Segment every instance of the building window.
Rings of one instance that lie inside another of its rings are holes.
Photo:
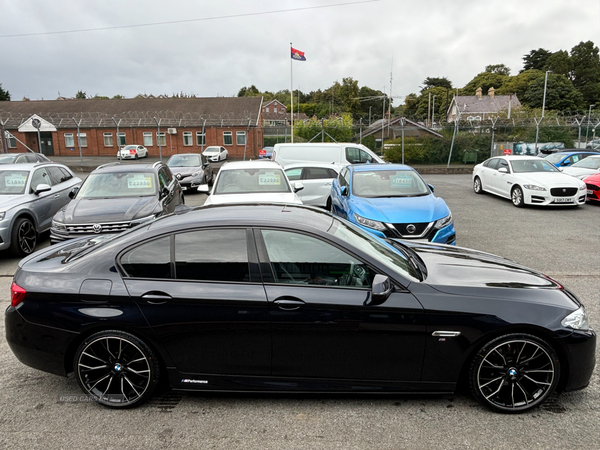
[[[246,132],[244,131],[237,131],[236,134],[236,141],[237,145],[245,145],[246,143]]]
[[[16,138],[11,134],[8,138],[8,147],[11,148],[16,148]]]
[[[103,133],[104,142],[104,146],[107,147],[113,147],[113,137],[112,133],[108,132],[104,132],[106,133]]]
[[[118,135],[119,146],[125,146],[126,144],[126,137],[124,132],[119,132]]]
[[[269,113],[269,107],[267,107],[266,110],[267,113]]]
[[[166,146],[166,136],[164,132],[156,132],[158,145],[162,147]]]
[[[274,107],[274,113],[277,113],[277,107]]]
[[[199,146],[204,146],[205,144],[205,135],[203,132],[199,131],[197,132],[196,133],[196,145]]]
[[[87,138],[86,133],[79,133],[78,136],[78,141],[82,148],[83,147],[87,147]]]
[[[74,147],[74,137],[73,133],[66,133],[64,134],[65,142],[65,147]]]
[[[193,144],[192,132],[183,132],[183,145],[186,146],[192,146]]]
[[[143,132],[143,145],[147,147],[152,146],[153,146],[153,141],[152,132]]]
[[[226,132],[223,132],[223,144],[226,145],[232,145],[232,132],[228,131],[224,131]]]

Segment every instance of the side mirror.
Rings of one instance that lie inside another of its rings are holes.
[[[197,192],[204,193],[208,195],[210,194],[210,189],[207,183],[202,185],[199,185],[197,188]]]
[[[76,196],[80,189],[79,187],[75,187],[68,193],[69,198],[74,199]]]
[[[168,196],[169,194],[169,189],[166,187],[161,190],[161,192],[160,197],[163,198]]]
[[[569,166],[570,165],[570,161],[563,161],[561,165],[565,166]]]
[[[296,193],[304,189],[304,185],[300,182],[294,182],[293,186],[293,190],[295,194]]]
[[[344,196],[348,196],[348,187],[346,186],[342,186],[340,189],[341,195]]]
[[[370,299],[365,302],[365,305],[378,305],[383,303],[387,300],[394,289],[393,285],[389,277],[380,274],[376,274],[373,280],[373,282]]]
[[[430,184],[428,184],[429,187],[432,193],[434,192],[434,186]]]
[[[502,167],[497,170],[499,171],[497,172],[506,174],[508,173],[508,169],[504,167]]]
[[[46,192],[51,190],[51,186],[47,184],[43,183],[39,183],[34,190],[34,193],[37,195],[42,194],[40,193]]]

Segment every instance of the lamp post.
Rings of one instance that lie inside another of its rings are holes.
[[[535,151],[536,156],[538,153],[538,144],[539,130],[539,126],[544,117],[545,111],[546,94],[547,90],[547,85],[548,75],[551,71],[549,70],[545,72],[544,92],[543,95],[542,114],[541,118],[539,122],[536,120],[536,130]]]
[[[595,108],[595,104],[590,104],[589,108],[588,117],[588,121],[586,131],[586,139],[585,144],[587,148],[588,139],[588,136],[590,124],[591,114],[591,110],[594,106]]]

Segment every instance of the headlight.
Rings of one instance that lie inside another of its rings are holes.
[[[193,173],[190,175],[193,177],[198,177],[200,174],[200,172],[198,171]]]
[[[579,190],[587,190],[587,188],[586,184],[582,184],[581,186],[580,184]]]
[[[66,231],[66,226],[62,223],[52,220],[51,227],[56,230],[59,231]]]
[[[364,218],[356,214],[354,214],[354,216],[357,222],[362,225],[369,228],[375,229],[380,231],[384,231],[387,229],[383,223],[376,221]]]
[[[445,227],[452,223],[452,215],[450,214],[444,218],[440,219],[435,222],[434,227],[436,229],[440,229]]]
[[[0,212],[0,220],[4,220],[6,213],[7,212]]]
[[[578,330],[590,330],[588,316],[583,305],[581,307],[564,318],[561,322],[562,326]]]
[[[535,185],[523,185],[524,188],[529,190],[546,191],[548,190],[544,187]]]

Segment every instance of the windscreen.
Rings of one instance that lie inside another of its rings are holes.
[[[170,167],[198,167],[202,165],[201,162],[200,155],[174,155],[168,160],[167,165]]]
[[[431,191],[427,185],[417,173],[411,170],[375,170],[371,171],[354,171],[352,186],[353,195],[360,197],[367,197],[371,198],[380,197],[411,197],[429,195]]]
[[[280,193],[291,192],[291,189],[283,172],[281,169],[272,168],[248,169],[239,169],[223,170],[220,172],[213,191],[214,194],[253,193]]]
[[[156,195],[157,191],[155,176],[153,172],[137,172],[135,173],[121,172],[115,173],[106,173],[90,174],[82,186],[77,195],[77,199],[108,198],[146,196]]]
[[[16,171],[12,170],[10,171],[0,171],[0,194],[5,195],[19,195],[24,193],[30,172],[28,171]]]
[[[526,159],[520,160],[511,160],[510,162],[514,173],[521,173],[544,172],[560,172],[555,166],[544,159]]]
[[[575,167],[593,169],[599,169],[600,167],[600,157],[588,157],[572,165],[571,167]]]

